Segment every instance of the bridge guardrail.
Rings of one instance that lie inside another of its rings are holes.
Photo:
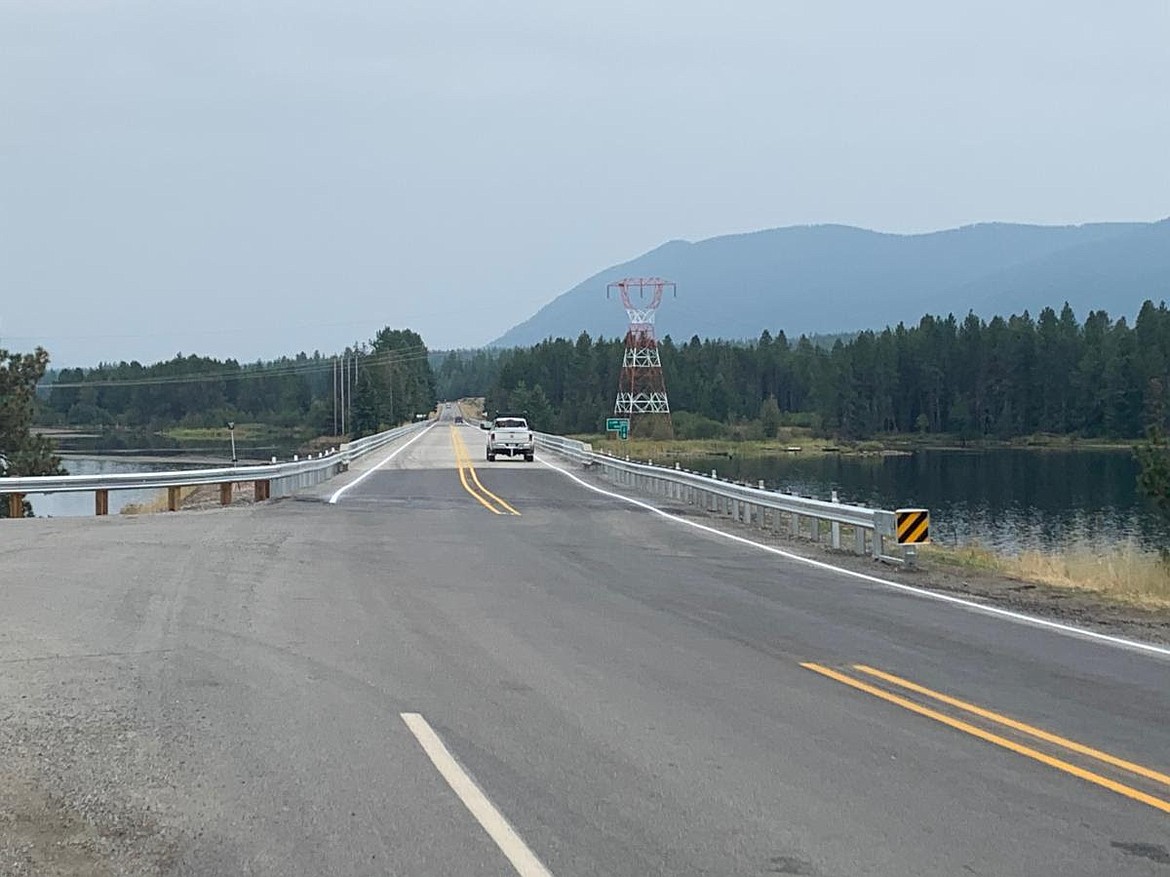
[[[290,462],[182,470],[94,475],[37,476],[0,478],[0,496],[7,495],[11,517],[19,517],[24,495],[66,492],[93,492],[95,496],[95,515],[108,515],[108,493],[112,490],[137,489],[168,489],[168,510],[177,510],[181,499],[180,488],[208,484],[220,484],[222,504],[230,504],[232,484],[252,481],[256,501],[288,496],[299,490],[319,484],[346,470],[351,462],[408,434],[428,426],[429,421],[406,425],[341,445],[338,449]]]
[[[827,539],[832,548],[840,550],[847,541],[855,553],[884,561],[913,565],[917,546],[897,544],[896,512],[797,496],[764,489],[762,481],[755,487],[720,479],[714,469],[709,475],[682,469],[677,463],[674,468],[630,461],[594,451],[589,444],[561,436],[536,433],[537,447],[558,454],[600,472],[603,477],[618,485],[647,492],[704,509],[709,512],[725,514],[742,523],[778,530],[786,527],[791,537],[804,537],[817,542]]]

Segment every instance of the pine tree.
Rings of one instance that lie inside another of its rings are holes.
[[[35,407],[36,384],[43,378],[49,362],[48,352],[38,347],[32,354],[18,354],[0,348],[0,456],[0,477],[9,477],[65,474],[49,440],[34,434],[31,429]],[[8,517],[9,511],[7,503],[0,503],[0,517]],[[31,508],[27,501],[24,505],[24,516],[31,516]]]
[[[775,396],[769,395],[761,405],[759,416],[762,431],[765,438],[770,439],[776,438],[781,422],[781,412]]]
[[[1139,489],[1150,498],[1154,505],[1165,518],[1170,519],[1170,445],[1166,437],[1165,391],[1160,378],[1151,378],[1146,396],[1147,431],[1145,444],[1134,449],[1141,467],[1138,479]],[[1170,545],[1162,548],[1163,558],[1170,560]]]

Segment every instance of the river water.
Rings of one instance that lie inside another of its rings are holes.
[[[78,457],[70,456],[63,459],[63,464],[69,475],[113,474],[132,472],[174,470],[192,468],[194,464],[172,459],[153,461],[148,461],[100,457]],[[37,517],[85,516],[94,514],[94,494],[90,492],[35,494],[27,496]],[[148,489],[144,490],[118,490],[109,492],[109,514],[118,514],[127,504],[148,503],[164,495],[166,490]]]
[[[1078,543],[1101,544],[1131,540],[1149,548],[1170,544],[1170,528],[1137,490],[1138,465],[1130,451],[997,449],[973,451],[927,450],[908,456],[872,457],[829,456],[801,458],[796,454],[780,458],[719,458],[685,461],[683,467],[753,483],[763,478],[767,487],[825,499],[836,489],[840,499],[888,509],[922,507],[930,509],[932,541],[947,545],[977,543],[1009,552],[1029,548],[1058,548]]]

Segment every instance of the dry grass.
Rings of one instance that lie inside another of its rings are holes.
[[[1120,545],[1103,550],[1077,546],[1060,554],[1032,551],[1008,559],[1009,569],[1021,578],[1059,587],[1094,590],[1143,605],[1170,606],[1170,566],[1159,555],[1143,551],[1132,545]]]
[[[1084,544],[1072,546],[1061,551],[1024,551],[1017,555],[1001,555],[980,546],[968,546],[960,548],[927,547],[922,556],[948,566],[995,572],[1023,581],[1047,585],[1053,587],[1089,591],[1123,602],[1139,606],[1170,608],[1170,565],[1157,554],[1127,542],[1104,546]]]
[[[167,511],[168,505],[168,495],[166,489],[162,489],[157,497],[147,502],[126,504],[118,514],[127,515],[134,515],[158,513]],[[181,488],[181,501],[180,505],[196,492],[199,486],[187,486]]]
[[[979,570],[991,572],[1002,572],[1004,557],[978,544],[970,544],[959,547],[942,546],[938,542],[919,546],[918,553],[922,559],[941,565],[961,569]]]

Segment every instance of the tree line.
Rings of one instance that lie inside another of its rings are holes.
[[[132,361],[59,371],[41,403],[38,419],[41,425],[162,429],[170,427],[220,427],[227,421],[260,422],[283,427],[309,428],[323,434],[334,434],[339,427],[338,406],[344,402],[347,413],[346,433],[357,438],[432,410],[435,403],[435,382],[424,340],[414,331],[384,328],[368,343],[356,344],[336,356],[303,353],[270,361],[251,363],[189,355],[150,365]],[[339,392],[344,379],[346,397]]]
[[[861,332],[825,347],[804,336],[794,340],[765,330],[755,342],[692,339],[680,345],[667,336],[660,343],[665,381],[680,438],[748,422],[773,434],[779,422],[807,425],[843,439],[862,439],[881,434],[934,433],[965,438],[1007,438],[1043,433],[1117,439],[1140,439],[1155,412],[1164,410],[1170,379],[1170,310],[1147,300],[1133,322],[1093,310],[1080,322],[1070,307],[985,320],[972,313],[960,320],[953,316],[924,316],[916,325]],[[439,366],[439,388],[459,389],[458,395],[484,395],[491,410],[528,410],[541,427],[559,432],[586,433],[600,431],[614,404],[624,341],[580,335],[576,340],[550,339],[529,348],[448,355]]]

